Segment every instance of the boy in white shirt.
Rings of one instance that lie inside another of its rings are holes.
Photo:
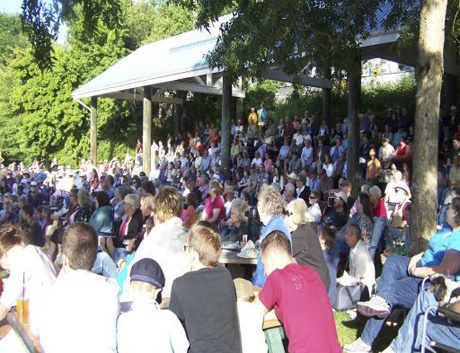
[[[144,258],[134,263],[130,272],[130,283],[133,300],[132,306],[130,311],[121,315],[118,320],[118,353],[130,352],[143,353],[153,352],[172,353],[186,353],[189,347],[189,343],[182,325],[178,318],[171,311],[160,309],[158,305],[162,301],[161,292],[165,284],[165,279],[164,274],[159,264],[154,260],[150,258]]]

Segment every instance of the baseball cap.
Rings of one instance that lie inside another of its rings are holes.
[[[162,289],[165,285],[165,277],[162,269],[158,263],[154,260],[150,258],[144,258],[134,263],[131,269],[130,274],[130,281],[136,281],[145,282],[150,284],[156,287]],[[159,304],[162,301],[161,290],[157,296],[156,300]]]

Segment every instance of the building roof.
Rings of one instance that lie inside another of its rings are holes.
[[[219,35],[221,24],[228,21],[232,15],[227,15],[221,17],[207,29],[197,29],[142,46],[76,90],[72,94],[74,99],[96,96],[109,97],[117,99],[134,99],[141,100],[143,96],[143,87],[150,86],[158,89],[153,98],[153,100],[180,103],[181,99],[173,98],[161,98],[160,96],[167,89],[198,92],[210,94],[222,94],[222,70],[210,68],[205,56],[214,48]],[[385,7],[378,12],[376,30],[359,43],[365,56],[373,56],[375,51],[367,51],[367,55],[364,53],[368,47],[376,47],[386,44],[394,43],[399,37],[401,31],[385,31],[383,27],[384,18],[388,14],[389,8]],[[304,75],[301,79],[303,84],[316,87],[327,88],[332,88],[332,82],[326,79]],[[279,69],[265,72],[262,77],[291,83],[294,77],[286,74]],[[232,95],[238,97],[244,97],[245,94],[241,83],[232,87]]]

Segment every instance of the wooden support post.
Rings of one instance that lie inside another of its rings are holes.
[[[152,125],[152,91],[151,87],[144,87],[143,110],[143,170],[150,179],[151,165],[151,147]]]
[[[90,125],[90,158],[93,165],[93,166],[97,166],[98,161],[97,158],[97,101],[98,97],[97,96],[93,96],[92,98],[91,96],[91,102]]]

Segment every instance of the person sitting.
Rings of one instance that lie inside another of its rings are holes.
[[[202,215],[202,219],[214,224],[219,224],[225,217],[225,212],[224,201],[222,197],[221,198],[222,189],[218,181],[212,180],[209,184],[209,195],[206,199],[204,209]]]
[[[380,188],[378,186],[374,185],[369,190],[369,194],[372,207],[372,213],[374,217],[387,217],[387,211],[386,209],[384,200],[382,198],[382,192]]]
[[[144,258],[134,264],[130,273],[131,285],[133,296],[133,301],[130,311],[122,314],[118,319],[117,325],[118,349],[118,353],[139,352],[151,352],[153,346],[158,352],[167,353],[186,353],[188,349],[189,345],[185,332],[178,318],[170,310],[160,310],[159,305],[161,302],[161,291],[165,284],[165,279],[163,271],[159,265],[155,260],[148,258]]]
[[[429,275],[436,273],[446,274],[453,274],[460,279],[460,198],[454,198],[447,212],[447,221],[453,230],[442,229],[433,235],[430,239],[427,250],[410,258],[405,256],[393,255],[387,259],[382,270],[381,279],[376,295],[367,302],[358,302],[358,310],[362,315],[370,317],[360,338],[350,344],[344,345],[344,352],[371,352],[371,345],[376,338],[385,322],[395,307],[400,306],[410,309],[417,297],[422,279]]]
[[[361,283],[365,285],[367,289],[367,293],[361,296],[367,298],[373,293],[373,287],[375,283],[375,267],[365,242],[362,238],[362,233],[358,224],[352,224],[347,227],[345,238],[347,244],[350,248],[349,259],[349,272],[344,271],[343,276],[337,279],[337,282],[345,286],[353,286],[359,283]]]
[[[323,224],[331,227],[336,230],[340,230],[344,226],[345,226],[348,220],[347,197],[345,193],[342,191],[338,193],[334,199],[334,208],[328,213],[324,219]]]
[[[310,194],[309,201],[310,207],[308,208],[309,212],[313,218],[314,222],[318,223],[321,221],[322,215],[322,211],[318,202],[320,201],[320,196],[318,192],[314,191],[312,191],[311,196]]]
[[[230,219],[232,227],[229,234],[223,238],[223,242],[235,242],[242,241],[243,235],[248,234],[248,217],[245,215],[249,208],[247,202],[242,199],[236,199],[233,203],[230,213]]]
[[[119,289],[115,282],[95,274],[90,271],[96,259],[98,244],[97,232],[89,225],[78,221],[66,228],[63,239],[62,249],[63,253],[63,267],[54,285],[43,294],[37,314],[32,317],[31,329],[40,340],[40,344],[47,353],[68,352],[85,352],[116,353],[116,324],[119,311],[118,293]]]
[[[319,233],[319,239],[321,246],[322,251],[327,265],[330,277],[330,284],[328,292],[328,295],[331,305],[333,305],[335,301],[337,288],[336,287],[337,275],[337,271],[340,258],[339,255],[339,249],[335,246],[336,238],[336,233],[330,228],[326,226],[320,228]]]
[[[27,245],[34,245],[39,247],[43,247],[46,242],[44,235],[40,226],[38,222],[34,217],[34,210],[33,206],[29,204],[25,204],[20,212],[21,218],[22,219],[21,226],[25,232],[26,236],[24,240]]]
[[[115,236],[109,236],[101,239],[101,249],[109,254],[117,264],[119,260],[126,257],[127,253],[126,247],[130,242],[134,238],[139,234],[142,229],[143,221],[142,213],[139,207],[139,197],[135,194],[129,194],[125,196],[124,205],[125,216],[119,231]]]
[[[24,239],[25,235],[23,230],[19,226],[10,224],[0,227],[0,266],[9,272],[8,285],[6,285],[0,297],[0,321],[4,318],[12,307],[16,304],[16,300],[22,295],[30,300],[29,307],[32,314],[38,306],[41,292],[45,287],[53,284],[57,276],[57,271],[49,258],[39,247],[32,245],[25,245]]]
[[[183,229],[182,220],[179,218],[182,211],[182,197],[176,188],[168,186],[160,188],[154,198],[153,207],[154,227],[144,237],[138,248],[130,265],[131,266],[137,261],[143,258],[151,258],[158,262],[165,274],[166,282],[163,291],[163,300],[165,306],[170,298],[172,282],[184,273],[184,266],[187,260],[183,250],[187,235],[185,227]],[[122,301],[130,301],[129,276],[124,280]]]
[[[182,214],[183,225],[185,228],[189,228],[195,223],[196,219],[197,198],[196,197],[194,193],[190,192],[186,197],[187,204],[187,208]]]
[[[96,193],[96,209],[90,218],[89,223],[95,230],[99,236],[107,236],[112,234],[113,228],[113,210],[110,205],[110,201],[108,196],[104,191],[100,191]]]
[[[373,218],[370,199],[369,195],[365,193],[361,193],[356,203],[357,215],[356,223],[358,224],[361,231],[361,239],[367,244],[369,244],[373,231],[373,224],[372,220]]]
[[[428,341],[435,341],[454,348],[460,350],[460,328],[458,324],[453,324],[439,315],[429,314],[426,329],[426,337],[423,336],[424,314],[431,308],[441,305],[433,292],[425,290],[421,290],[416,300],[399,331],[397,336],[391,343],[389,347],[381,353],[410,353],[421,350],[423,340]],[[460,301],[458,296],[447,304],[448,308],[456,313],[460,313]]]
[[[176,314],[185,327],[190,343],[190,352],[200,352],[241,353],[241,340],[239,330],[235,291],[230,273],[225,267],[217,265],[221,250],[221,237],[217,228],[208,222],[199,220],[190,230],[187,237],[187,241],[184,246],[185,252],[190,262],[190,271],[175,279],[172,288],[169,309]]]
[[[292,243],[292,254],[297,263],[303,266],[307,265],[315,269],[320,276],[325,286],[326,290],[328,290],[330,286],[330,278],[328,268],[322,252],[321,247],[317,233],[316,228],[311,225],[313,219],[308,211],[306,203],[303,199],[297,199],[289,203],[287,210],[288,214],[286,222],[291,233]]]
[[[289,343],[288,352],[305,352],[309,351],[326,353],[333,352],[341,352],[338,339],[331,307],[327,297],[326,289],[317,271],[308,266],[301,266],[295,262],[291,255],[291,248],[289,239],[282,232],[274,231],[267,235],[262,242],[261,249],[264,268],[268,277],[264,287],[256,299],[256,304],[265,312],[274,308],[276,315],[283,324]]]
[[[280,193],[276,187],[271,185],[263,185],[259,194],[258,193],[257,211],[263,226],[260,232],[260,239],[262,240],[270,233],[276,230],[284,233],[289,240],[291,240],[291,234],[282,216],[282,214],[284,209]],[[266,280],[266,277],[261,257],[261,252],[258,253],[256,270],[252,279],[252,283],[256,286],[263,287]]]

